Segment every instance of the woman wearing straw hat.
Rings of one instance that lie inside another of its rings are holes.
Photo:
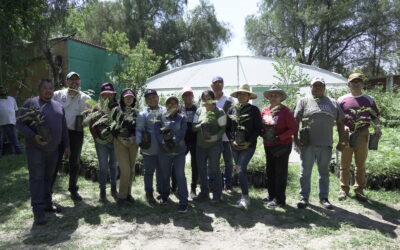
[[[269,101],[270,105],[263,108],[261,113],[263,126],[261,130],[264,141],[264,147],[266,155],[266,162],[267,183],[268,197],[262,200],[264,202],[270,207],[282,206],[286,206],[286,199],[285,192],[287,183],[288,169],[288,162],[292,147],[292,137],[296,131],[296,123],[293,114],[290,109],[281,103],[283,101],[288,97],[282,89],[277,86],[273,86],[268,90],[263,93],[265,98]]]
[[[235,161],[235,172],[238,173],[240,185],[242,192],[242,198],[237,202],[237,206],[245,208],[250,204],[250,201],[248,193],[247,172],[247,166],[255,151],[257,143],[257,139],[260,134],[261,120],[260,110],[255,106],[249,103],[249,99],[256,99],[257,95],[249,90],[250,88],[248,84],[244,84],[236,91],[230,94],[231,96],[237,98],[239,103],[231,107],[228,112],[228,118],[226,134],[232,146],[233,157]]]

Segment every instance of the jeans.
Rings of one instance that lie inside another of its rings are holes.
[[[230,143],[230,142],[223,141],[222,143],[223,147],[222,155],[224,160],[224,175],[223,173],[225,187],[228,188],[232,187],[232,176],[233,162],[232,149]]]
[[[233,156],[236,165],[235,170],[238,171],[240,185],[242,192],[243,195],[248,195],[248,186],[247,171],[247,167],[249,162],[253,156],[255,152],[256,147],[249,147],[249,148],[242,150],[238,150],[232,149]]]
[[[187,150],[186,154],[190,152],[191,158],[191,190],[194,191],[195,191],[197,186],[198,180],[198,171],[196,157],[196,145],[192,144],[188,144],[190,145],[187,145]],[[174,168],[172,169],[171,180],[171,186],[172,190],[176,190],[176,180],[174,172]]]
[[[209,191],[208,181],[207,177],[212,178],[214,183],[213,199],[218,200],[221,198],[222,190],[222,181],[220,167],[220,159],[223,145],[219,143],[209,148],[202,148],[198,146],[196,148],[196,154],[197,164],[199,172],[201,191],[203,194],[208,195]],[[208,162],[208,168],[207,165],[207,160]]]
[[[156,188],[158,193],[161,194],[161,182],[162,178],[161,177],[159,159],[158,155],[147,155],[143,154],[144,174],[144,181],[145,191],[148,192],[153,192],[153,180],[154,172],[156,172]]]
[[[0,128],[0,157],[2,156],[3,150],[3,145],[5,141],[6,136],[7,137],[11,143],[12,147],[13,153],[20,153],[22,152],[18,139],[15,127],[15,125],[11,124],[7,124],[5,125],[1,125]]]
[[[328,198],[329,190],[329,169],[328,167],[331,160],[332,154],[332,146],[321,146],[309,145],[311,146],[301,147],[300,157],[302,162],[301,165],[300,183],[301,187],[300,193],[302,197],[308,199],[310,194],[311,178],[312,169],[315,161],[316,161],[318,167],[319,179],[319,187],[318,191],[320,199]]]
[[[78,179],[79,175],[80,163],[80,159],[82,148],[84,137],[83,132],[71,130],[68,130],[68,133],[70,145],[70,149],[71,153],[69,157],[69,186],[68,190],[71,192],[77,192],[79,188],[77,184]],[[57,174],[61,168],[62,164],[62,159],[65,147],[60,145],[59,151],[59,155],[58,159],[57,168],[54,175],[52,183],[52,189],[56,180]]]
[[[264,147],[265,152],[266,156],[266,163],[267,185],[268,195],[270,199],[275,199],[277,203],[282,204],[286,204],[286,195],[285,195],[287,183],[288,173],[288,166],[289,156],[291,152],[292,148],[291,142],[290,144]],[[277,148],[282,149],[286,149],[283,153],[278,155],[274,154]]]
[[[116,176],[117,174],[114,150],[114,146],[113,143],[102,144],[95,142],[95,146],[99,162],[99,186],[101,190],[105,190],[106,189],[106,185],[108,173],[108,169],[110,173],[110,181],[112,186],[116,186]]]
[[[162,178],[161,195],[164,200],[167,200],[170,193],[170,187],[169,182],[170,184],[171,171],[173,167],[174,171],[177,183],[179,203],[182,205],[188,205],[188,192],[186,179],[184,169],[185,171],[185,154],[173,155],[164,153],[160,153],[159,157],[160,163],[160,171]]]
[[[54,172],[56,168],[57,161],[58,155],[58,149],[50,152],[46,152],[33,147],[31,149],[29,146],[26,150],[29,174],[29,184],[31,196],[31,203],[33,210],[33,214],[43,214],[45,208],[52,204],[51,183]]]

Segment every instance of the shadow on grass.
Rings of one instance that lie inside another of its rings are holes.
[[[383,220],[387,221],[396,225],[400,225],[400,211],[386,205],[378,201],[377,201],[369,199],[367,201],[363,202],[359,202],[360,204],[369,209],[372,210],[381,215]]]

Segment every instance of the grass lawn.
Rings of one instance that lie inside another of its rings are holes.
[[[98,184],[79,178],[80,192],[84,200],[78,203],[72,202],[67,191],[68,177],[62,174],[56,184],[54,200],[64,208],[61,214],[47,214],[51,221],[45,226],[34,226],[30,204],[27,167],[25,157],[12,155],[0,158],[0,249],[43,248],[77,248],[182,249],[220,249],[224,248],[239,249],[279,248],[336,249],[350,248],[363,249],[399,249],[400,199],[400,191],[365,191],[370,201],[362,203],[352,198],[340,203],[337,199],[339,183],[338,178],[332,175],[330,185],[331,201],[335,207],[333,211],[324,210],[318,203],[316,169],[313,174],[311,206],[303,211],[296,208],[299,186],[298,176],[299,166],[290,165],[289,181],[287,192],[287,208],[268,209],[260,200],[267,192],[261,189],[250,189],[251,205],[248,210],[236,209],[235,204],[240,197],[240,189],[236,188],[233,194],[224,194],[222,204],[190,202],[190,208],[187,214],[177,214],[177,198],[172,194],[170,204],[163,206],[157,205],[153,207],[144,202],[143,177],[136,177],[132,193],[137,202],[132,206],[118,207],[107,189],[109,203],[103,204],[98,202],[99,189]],[[190,182],[190,168],[187,167],[188,184]]]

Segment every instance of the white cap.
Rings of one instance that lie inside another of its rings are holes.
[[[325,86],[325,82],[324,78],[320,77],[314,77],[311,81],[311,85],[312,85],[317,82],[320,82],[324,84]]]

